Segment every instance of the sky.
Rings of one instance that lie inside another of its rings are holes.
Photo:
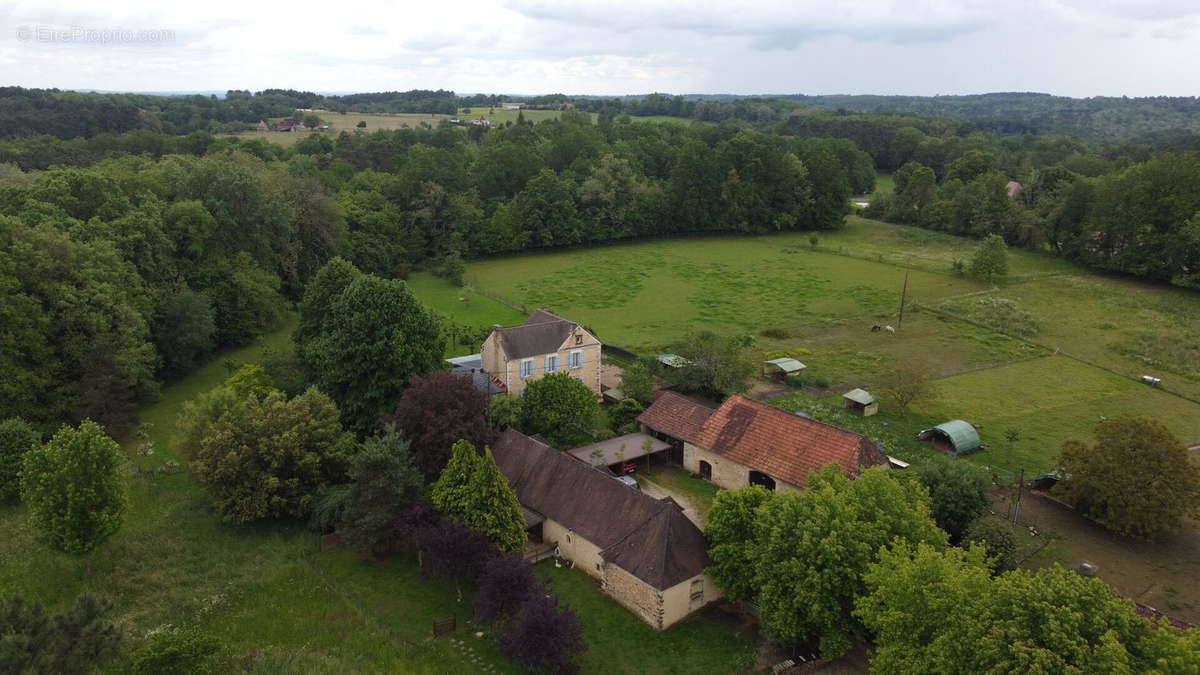
[[[351,92],[445,88],[461,93],[565,94],[718,93],[743,94],[963,94],[999,91],[1035,91],[1071,96],[1200,95],[1200,0],[826,0],[687,2],[668,0],[518,0],[312,3],[205,0],[201,2],[6,0],[0,6],[0,85],[129,91],[193,91],[286,88],[324,92]]]

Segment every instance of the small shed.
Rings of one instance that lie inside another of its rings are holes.
[[[610,387],[603,390],[602,394],[604,401],[610,403],[619,403],[625,399],[625,395],[619,388]]]
[[[783,380],[787,376],[801,374],[806,368],[805,364],[795,359],[785,357],[763,361],[763,372],[764,376],[779,380]]]
[[[918,432],[917,438],[947,453],[955,456],[969,454],[979,451],[985,448],[976,429],[970,424],[962,420],[952,420]]]
[[[859,387],[843,394],[843,398],[847,409],[862,416],[872,416],[878,413],[878,404],[874,396]]]

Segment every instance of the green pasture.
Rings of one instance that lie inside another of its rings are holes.
[[[930,418],[963,419],[976,425],[988,450],[970,456],[970,460],[1036,474],[1051,470],[1063,442],[1072,439],[1091,440],[1096,424],[1105,419],[1126,415],[1145,416],[1158,419],[1183,441],[1193,443],[1200,439],[1200,406],[1173,395],[1061,355],[1057,355],[1005,365],[941,379],[936,384],[938,396],[934,401],[913,406],[916,412]],[[1015,430],[1021,438],[1010,448],[1004,434]]]
[[[769,328],[789,329],[810,324],[837,324],[855,319],[868,327],[875,319],[886,320],[898,306],[906,270],[871,260],[814,251],[801,236],[782,235],[766,237],[711,237],[646,241],[580,250],[516,256],[481,261],[470,264],[465,278],[475,287],[519,305],[548,308],[593,327],[605,341],[636,350],[655,350],[697,329],[753,334]],[[912,269],[908,279],[910,297],[940,298],[984,289],[978,282]]]
[[[393,130],[407,127],[416,128],[423,122],[435,127],[441,120],[450,119],[449,115],[410,113],[375,114],[365,113],[347,113],[327,112],[315,112],[325,123],[330,125],[330,129],[324,132],[307,130],[294,132],[259,131],[255,130],[228,135],[240,138],[256,138],[290,147],[312,133],[323,133],[334,139],[343,131],[351,133],[361,129],[356,125],[361,121],[365,121],[367,126],[361,130],[367,132],[379,130]],[[281,117],[264,120],[269,124],[277,122]]]
[[[491,107],[485,106],[476,106],[468,109],[472,112],[467,112],[468,108],[459,108],[459,118],[465,121],[482,117],[491,121],[493,126],[500,125],[510,122],[515,124],[521,112],[525,120],[534,123],[550,119],[557,119],[562,112],[555,110],[505,110],[500,106]]]

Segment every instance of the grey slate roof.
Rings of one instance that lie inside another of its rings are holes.
[[[623,484],[606,473],[510,428],[493,444],[493,456],[523,506],[565,526],[601,549],[601,558],[618,566],[657,589],[664,590],[701,573],[710,564],[704,534],[684,515],[680,506],[670,499],[658,500]]]
[[[534,312],[522,325],[496,329],[506,354],[511,359],[527,358],[555,352],[579,324],[559,317],[545,310],[540,309]]]

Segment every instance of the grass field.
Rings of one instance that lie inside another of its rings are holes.
[[[554,110],[505,110],[500,107],[490,108],[485,106],[483,107],[463,108],[459,110],[459,117],[465,121],[482,117],[490,120],[493,126],[501,125],[507,122],[516,123],[519,114],[523,113],[524,120],[534,123],[549,119],[556,119],[562,113]],[[592,113],[593,121],[596,116]]]
[[[928,424],[960,417],[979,424],[990,449],[970,460],[1037,472],[1050,469],[1063,440],[1088,437],[1101,417],[1141,413],[1164,421],[1186,444],[1200,443],[1200,295],[1199,293],[1093,274],[1049,255],[1019,250],[1010,251],[1010,278],[998,289],[952,273],[953,260],[969,258],[977,242],[940,233],[850,216],[843,230],[820,233],[814,248],[805,232],[752,237],[700,237],[642,241],[583,249],[472,261],[465,276],[471,285],[517,307],[546,307],[594,328],[603,341],[642,353],[656,353],[697,328],[753,336],[763,357],[794,356],[807,364],[809,382],[841,392],[852,386],[875,387],[888,366],[914,360],[930,362],[940,378],[938,402],[896,419],[909,434]],[[500,303],[482,303],[470,309],[482,323],[514,323],[519,319]],[[910,308],[898,333],[870,332],[872,323],[896,324],[900,292],[907,273]],[[433,306],[448,304],[438,279],[417,280],[414,291]],[[1003,432],[1011,427],[1022,434],[1010,458]],[[1142,373],[1164,377],[1161,391],[1136,381]]]
[[[270,131],[264,132],[252,131],[228,134],[239,138],[258,138],[285,146],[293,145],[312,133],[323,133],[333,138],[343,131],[353,133],[358,129],[357,124],[363,120],[368,125],[362,130],[368,132],[379,130],[392,130],[406,127],[415,128],[423,122],[435,127],[442,119],[451,119],[449,115],[405,113],[382,114],[321,112],[317,115],[331,127],[328,131],[320,132],[315,131],[281,132]],[[278,118],[264,120],[269,124],[276,122]]]

